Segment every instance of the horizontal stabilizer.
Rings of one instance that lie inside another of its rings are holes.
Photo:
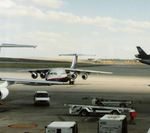
[[[79,54],[75,53],[73,54],[59,54],[59,56],[97,56],[95,55],[83,54]]]

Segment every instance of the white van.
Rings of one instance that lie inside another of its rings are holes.
[[[50,105],[50,99],[49,95],[47,91],[36,91],[34,95],[34,104],[37,105]]]
[[[55,121],[49,124],[49,125],[45,127],[45,133],[78,133],[78,127],[76,122],[72,121]]]

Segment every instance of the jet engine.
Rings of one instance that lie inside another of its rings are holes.
[[[47,75],[43,72],[42,73],[41,71],[40,76],[43,80],[46,76]]]
[[[74,74],[71,74],[71,79],[76,79],[77,78],[77,74],[76,73],[72,73]]]
[[[38,77],[38,73],[34,72],[32,72],[31,75],[32,78],[35,79]]]
[[[87,73],[83,73],[85,74],[82,74],[82,79],[86,80],[88,78],[88,74]]]
[[[1,100],[6,98],[8,96],[9,92],[10,91],[6,88],[0,88],[0,98]]]

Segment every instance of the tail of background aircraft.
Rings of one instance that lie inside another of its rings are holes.
[[[137,49],[139,53],[138,55],[134,55],[138,58],[145,59],[150,58],[149,54],[148,56],[147,53],[139,46],[137,46]]]
[[[92,55],[80,54],[61,54],[58,56],[73,56],[73,58],[72,63],[70,67],[71,69],[75,69],[77,67],[78,57],[79,56],[94,56],[96,55]]]
[[[147,56],[147,55],[143,49],[139,46],[137,46],[137,49],[140,55],[143,56]]]

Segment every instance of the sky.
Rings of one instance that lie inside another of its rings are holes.
[[[145,51],[150,53],[150,7],[149,9],[150,1],[148,0],[0,0],[0,43],[13,43],[20,44],[37,45],[37,49],[31,49],[27,48],[23,49],[16,48],[10,49],[2,49],[0,52],[1,57],[35,58],[49,58],[58,57],[58,54],[65,53],[95,54],[97,58],[116,59],[135,59],[134,55],[137,54],[136,46],[141,46]]]

